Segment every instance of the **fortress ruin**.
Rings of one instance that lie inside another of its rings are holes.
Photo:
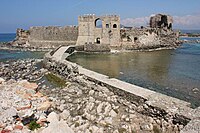
[[[73,26],[57,27],[53,26],[45,27],[32,27],[27,31],[20,29],[17,30],[17,35],[16,39],[13,43],[13,45],[18,45],[37,48],[53,48],[57,47],[61,45],[76,45],[83,46],[83,51],[93,52],[110,51],[111,49],[124,50],[133,50],[148,49],[163,48],[161,47],[169,48],[173,48],[179,46],[179,33],[172,30],[173,19],[170,15],[158,14],[150,18],[150,25],[146,27],[141,26],[140,28],[136,28],[121,26],[120,21],[120,17],[116,15],[97,16],[93,14],[78,16],[78,26]]]

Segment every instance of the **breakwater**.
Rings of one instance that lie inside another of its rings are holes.
[[[78,65],[65,60],[59,60],[55,58],[53,58],[49,53],[45,55],[44,63],[45,61],[46,66],[49,70],[54,72],[73,81],[83,85],[87,85],[87,82],[91,83],[92,82],[101,86],[103,86],[118,96],[120,96],[126,99],[127,101],[136,103],[136,106],[137,104],[139,109],[142,106],[143,109],[137,112],[153,117],[158,117],[169,120],[170,121],[175,124],[179,124],[185,126],[185,127],[181,132],[196,130],[198,130],[197,126],[198,124],[199,123],[195,120],[198,118],[199,112],[199,108],[195,109],[190,108],[190,103],[185,102],[181,100],[174,98],[143,88],[123,82],[119,80],[110,78],[107,76],[88,70]],[[191,125],[195,127],[197,128],[187,128],[191,126]]]

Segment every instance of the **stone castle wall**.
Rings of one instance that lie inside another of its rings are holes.
[[[57,41],[75,41],[77,40],[78,32],[78,28],[76,27],[69,27],[71,26],[63,27],[58,27],[51,26],[47,27],[31,27],[29,31],[30,33],[30,40],[40,40],[44,41],[42,40]]]
[[[57,47],[61,45],[75,45],[78,37],[78,27],[69,27],[71,26],[63,27],[58,27],[50,26],[48,27],[31,27],[29,31],[30,35],[28,39],[28,42],[31,46],[36,47]]]
[[[174,48],[178,46],[179,45],[178,40],[179,36],[178,33],[171,30],[166,30],[159,28],[158,29],[154,28],[136,28],[132,29],[123,29],[119,32],[121,32],[121,45],[122,49],[131,50],[150,49],[161,48],[165,47],[166,48]]]
[[[77,42],[77,45],[92,44],[96,44],[112,46],[119,46],[120,44],[120,17],[116,15],[99,16],[91,15],[86,15],[82,16],[79,16],[78,20],[79,24],[79,34]],[[96,21],[100,21],[101,23],[99,26]]]
[[[28,40],[29,35],[30,35],[29,31],[21,29],[17,29],[16,32],[16,37],[13,43],[15,45],[22,45],[26,44],[26,43]]]
[[[17,32],[17,37],[15,43],[18,44],[26,44],[27,46],[39,48],[55,48],[61,45],[84,45],[84,50],[88,52],[96,52],[109,51],[112,49],[117,49],[122,50],[120,49],[130,50],[151,49],[167,47],[168,48],[176,48],[179,44],[179,40],[178,42],[179,35],[172,30],[172,26],[173,18],[168,15],[158,14],[150,18],[150,27],[132,28],[128,27],[120,28],[120,17],[116,15],[97,16],[89,14],[90,15],[79,16],[78,21],[78,27],[67,26],[65,27],[57,27],[53,26],[45,27],[32,27],[27,31],[20,29]],[[101,21],[100,26],[98,21]]]

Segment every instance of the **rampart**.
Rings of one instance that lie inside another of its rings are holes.
[[[63,27],[56,27],[50,26],[48,27],[31,27],[29,31],[30,33],[30,35],[28,39],[28,42],[31,46],[36,47],[57,47],[61,45],[75,45],[78,35],[78,28],[76,27],[69,27],[71,26]]]
[[[172,30],[172,26],[173,18],[168,15],[159,14],[151,17],[150,20],[150,26],[138,28],[126,27],[121,27],[120,22],[120,17],[116,15],[112,15],[98,16],[91,14],[78,17],[78,26],[54,27],[56,26],[42,27],[31,27],[29,31],[22,30],[18,30],[16,39],[15,44],[26,44],[26,46],[34,47],[39,48],[37,47],[44,48],[52,48],[57,47],[61,45],[84,45],[84,51],[91,52],[107,52],[112,49],[125,50],[138,50],[145,49],[168,48],[176,48],[179,44],[179,33]],[[21,36],[25,34],[27,36]]]

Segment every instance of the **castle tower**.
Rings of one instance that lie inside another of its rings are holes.
[[[85,15],[83,16],[79,16],[78,20],[79,26],[79,33],[77,43],[77,45],[91,44],[108,45],[111,47],[120,46],[120,17],[116,15],[97,16],[93,15]],[[99,22],[100,20],[100,24]]]

